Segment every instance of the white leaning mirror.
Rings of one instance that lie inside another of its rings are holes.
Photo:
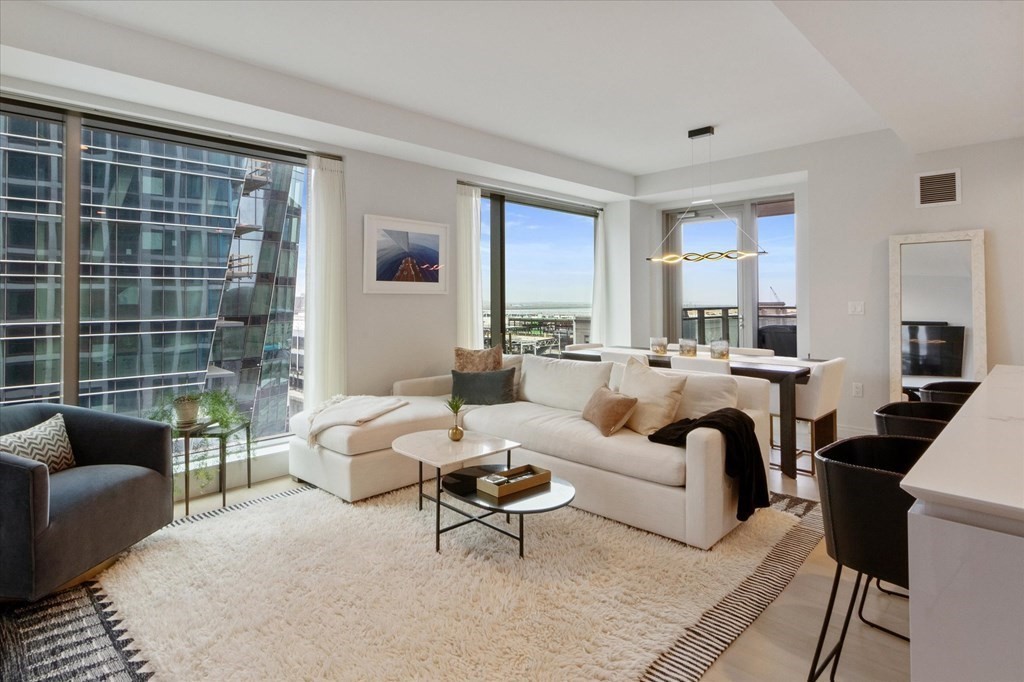
[[[933,381],[960,380],[980,381],[988,374],[985,303],[984,236],[983,229],[959,232],[898,235],[890,237],[890,331],[889,336],[890,400],[899,401],[905,388],[917,388]]]

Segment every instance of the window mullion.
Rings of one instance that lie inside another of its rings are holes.
[[[491,194],[490,224],[491,292],[491,346],[500,345],[505,346],[506,325],[505,303],[505,197],[497,194]]]
[[[70,112],[65,118],[64,169],[63,186],[63,237],[62,241],[63,261],[61,289],[62,293],[61,400],[64,404],[77,405],[79,401],[79,362],[80,298],[81,168],[82,118],[78,115]]]

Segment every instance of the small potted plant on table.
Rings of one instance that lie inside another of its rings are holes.
[[[459,426],[458,419],[459,413],[466,402],[460,396],[453,395],[445,401],[445,406],[454,414],[454,425],[448,431],[448,437],[453,441],[460,441],[464,434],[464,429]]]

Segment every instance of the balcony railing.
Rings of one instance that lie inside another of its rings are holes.
[[[510,314],[506,316],[505,329],[502,345],[506,353],[544,355],[555,357],[569,344],[588,342],[590,333],[590,314],[577,316],[569,315],[546,316],[542,315],[520,315]],[[484,327],[483,331],[485,346],[490,346],[491,332],[490,317],[485,315],[483,321]]]
[[[739,330],[740,319],[738,307],[722,305],[682,307],[681,338],[696,338],[699,344],[705,344],[714,340],[723,339],[737,345],[740,337]],[[761,303],[758,307],[758,328],[779,325],[796,325],[797,308],[779,303]]]

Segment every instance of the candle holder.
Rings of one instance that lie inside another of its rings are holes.
[[[657,355],[664,355],[667,353],[668,343],[667,337],[650,337],[650,350]]]
[[[697,340],[693,339],[679,338],[679,355],[689,357],[695,357],[697,350]]]
[[[710,356],[712,359],[727,360],[729,359],[729,342],[726,340],[717,340],[710,343]]]

